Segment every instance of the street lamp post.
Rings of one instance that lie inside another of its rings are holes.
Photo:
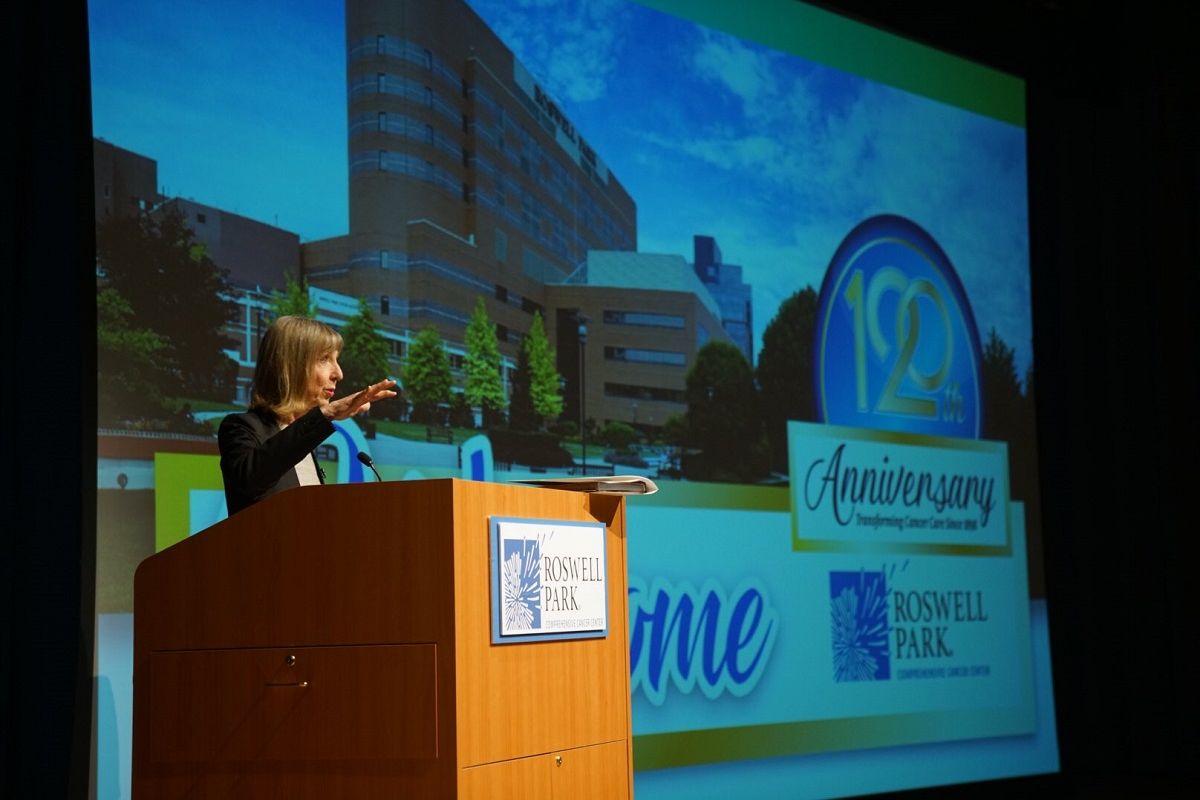
[[[579,361],[580,373],[580,427],[582,451],[582,475],[587,476],[587,445],[586,416],[586,376],[585,363],[587,336],[587,317],[579,313],[578,318],[578,334],[580,353]]]

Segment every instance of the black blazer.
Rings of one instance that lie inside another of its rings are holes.
[[[220,425],[218,435],[221,468],[228,511],[231,515],[270,495],[299,485],[294,468],[305,457],[316,459],[312,451],[334,432],[334,426],[317,407],[281,430],[274,416],[267,411],[253,410],[227,416]],[[317,472],[322,484],[325,477],[318,466]]]

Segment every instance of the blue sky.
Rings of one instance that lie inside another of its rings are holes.
[[[114,0],[89,1],[94,135],[158,161],[160,190],[236,212],[301,234],[304,241],[347,233],[348,222],[344,16],[341,3],[328,0],[279,0],[245,2]]]
[[[1023,129],[764,48],[622,0],[469,0],[472,6],[552,95],[638,203],[639,250],[691,256],[692,234],[715,235],[728,262],[742,265],[754,290],[755,348],[780,302],[805,284],[817,287],[838,243],[861,219],[883,212],[908,216],[935,236],[960,273],[984,338],[991,326],[1015,349],[1022,376],[1031,353],[1025,147]],[[162,189],[299,232],[304,241],[346,233],[347,195],[344,32],[341,2],[146,2],[142,0],[93,0],[90,5],[95,133],[113,143],[157,159]]]

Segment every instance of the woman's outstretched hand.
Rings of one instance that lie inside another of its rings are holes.
[[[396,385],[396,381],[392,379],[387,379],[371,385],[356,393],[339,399],[330,401],[322,407],[322,411],[327,418],[333,420],[339,420],[346,419],[369,410],[371,403],[380,400],[395,397],[397,393],[391,389]]]

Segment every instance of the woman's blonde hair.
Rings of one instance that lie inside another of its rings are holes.
[[[252,410],[268,411],[278,419],[285,420],[307,411],[312,399],[306,396],[311,371],[321,356],[330,352],[340,352],[343,342],[341,335],[332,327],[324,323],[298,316],[281,316],[269,326],[260,344],[255,372],[250,406]]]

